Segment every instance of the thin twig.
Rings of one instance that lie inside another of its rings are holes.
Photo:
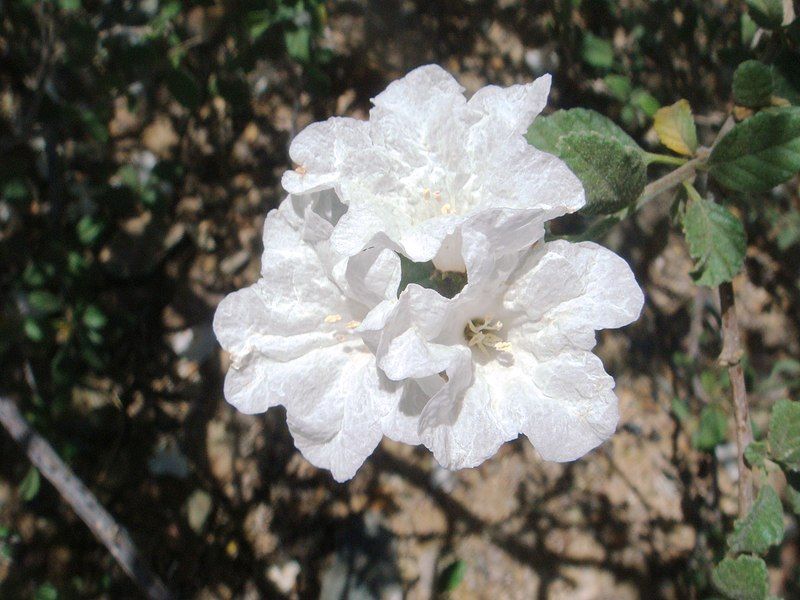
[[[637,202],[636,209],[639,209],[652,199],[669,190],[694,177],[698,167],[705,163],[707,156],[707,152],[701,154],[660,178],[648,184],[644,189]]]
[[[150,600],[170,600],[172,596],[158,577],[144,563],[128,532],[120,526],[84,484],[60,458],[45,439],[32,429],[20,413],[15,403],[10,398],[0,397],[0,422],[15,441],[19,443],[35,467],[51,482],[61,495],[115,558],[122,568]]]
[[[722,350],[719,357],[720,364],[728,369],[732,390],[732,399],[736,425],[737,459],[739,473],[738,492],[740,518],[744,517],[752,508],[754,494],[753,473],[744,460],[744,451],[753,440],[748,407],[744,375],[741,363],[743,353],[735,304],[735,296],[732,282],[725,282],[719,286],[720,303],[722,315]]]

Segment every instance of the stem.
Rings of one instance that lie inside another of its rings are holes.
[[[656,180],[648,184],[644,189],[636,204],[636,209],[639,209],[652,199],[694,177],[698,168],[705,164],[708,155],[704,153],[686,162],[676,169]]]
[[[60,458],[45,439],[32,429],[20,413],[14,402],[10,398],[0,397],[0,422],[12,437],[23,449],[34,466],[51,482],[61,495],[95,535],[106,547],[126,573],[149,600],[168,600],[172,597],[158,577],[144,563],[128,532],[120,526],[84,484]]]
[[[656,163],[675,165],[679,166],[687,163],[689,159],[681,157],[663,154],[646,152],[645,155],[646,162],[649,164]]]
[[[739,475],[738,487],[739,517],[745,517],[752,507],[754,494],[753,473],[744,460],[745,449],[753,441],[753,437],[749,414],[744,376],[741,364],[742,350],[739,327],[735,307],[735,296],[732,282],[724,282],[719,287],[719,292],[722,317],[722,350],[719,357],[719,363],[723,366],[727,367],[732,389],[732,399],[736,426],[737,456]]]

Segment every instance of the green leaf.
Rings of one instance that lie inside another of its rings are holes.
[[[592,132],[614,139],[626,146],[640,153],[645,153],[631,137],[611,120],[596,111],[579,108],[567,110],[560,110],[546,117],[537,117],[528,130],[526,137],[529,143],[539,149],[552,154],[556,153],[559,140],[566,135],[577,132],[581,133]]]
[[[744,457],[748,464],[753,468],[758,468],[765,469],[765,460],[767,456],[767,445],[765,441],[754,441],[749,444],[745,450]]]
[[[607,87],[611,95],[622,102],[626,102],[631,97],[632,89],[632,84],[630,78],[616,74],[608,74],[603,80]]]
[[[630,100],[630,104],[642,110],[648,117],[653,118],[661,106],[657,99],[644,89],[638,88],[633,91]]]
[[[758,26],[752,18],[746,13],[742,13],[740,21],[740,31],[742,46],[749,47],[758,29]]]
[[[35,342],[41,342],[44,338],[44,332],[41,326],[35,319],[28,317],[23,321],[23,330],[28,338]]]
[[[613,46],[610,41],[600,38],[588,32],[583,37],[581,54],[584,61],[591,66],[600,69],[608,69],[613,66],[614,56]]]
[[[29,502],[38,494],[41,483],[39,471],[35,467],[31,466],[23,479],[19,485],[18,492],[24,501]]]
[[[786,499],[791,509],[796,515],[800,515],[800,473],[786,472],[787,486],[785,489],[785,493]]]
[[[715,568],[712,573],[712,582],[717,589],[728,597],[734,600],[764,600],[769,592],[767,566],[762,559],[754,556],[743,555],[736,558],[725,558]]]
[[[467,570],[467,563],[462,560],[456,560],[445,568],[442,572],[439,578],[439,590],[442,592],[449,592],[455,590],[462,582]]]
[[[40,313],[47,314],[51,314],[59,311],[62,305],[61,300],[55,295],[50,292],[43,290],[36,290],[28,294],[28,301],[31,307]]]
[[[785,468],[794,471],[800,471],[800,403],[788,400],[780,400],[774,405],[770,421],[770,430],[768,436],[770,448],[770,457]]]
[[[773,29],[781,26],[783,19],[783,11],[782,0],[746,0],[749,9],[749,13],[753,20],[760,26],[767,29]]]
[[[592,132],[577,132],[566,135],[559,140],[556,155],[563,159],[584,185],[588,202],[581,211],[586,215],[615,213],[633,204],[641,193],[646,183],[646,164],[640,153],[624,145],[615,139]]]
[[[288,55],[293,59],[301,63],[306,63],[310,61],[311,55],[311,31],[307,26],[292,30],[286,30],[284,33],[284,41]]]
[[[105,225],[100,221],[96,221],[92,216],[84,215],[77,224],[76,230],[79,241],[84,245],[88,246],[97,241],[105,229]]]
[[[744,518],[736,521],[733,532],[728,537],[727,543],[731,552],[740,553],[748,552],[758,554],[764,554],[772,546],[780,544],[784,536],[783,510],[779,496],[772,486],[765,484],[761,488],[752,508]]]
[[[748,107],[757,108],[769,105],[773,94],[773,81],[772,68],[756,60],[749,60],[740,64],[735,71],[733,79],[733,94],[736,104]]]
[[[107,318],[100,309],[93,305],[89,305],[84,312],[82,320],[85,325],[91,329],[101,329],[107,324]]]
[[[57,600],[59,595],[57,590],[51,583],[47,583],[38,587],[34,594],[34,600]]]
[[[740,220],[724,207],[708,199],[699,198],[690,200],[683,216],[683,228],[690,254],[696,261],[693,276],[698,284],[713,287],[732,279],[742,266],[746,250],[746,237],[743,225]]]
[[[694,119],[690,105],[684,98],[671,105],[661,108],[655,113],[654,128],[662,144],[671,150],[679,154],[689,156],[693,155],[698,145]]]
[[[733,190],[745,192],[764,192],[789,179],[800,170],[800,107],[784,107],[764,110],[738,124],[719,141],[712,151],[708,162],[710,174],[720,183]]]
[[[691,417],[691,412],[686,402],[681,399],[676,397],[672,399],[671,404],[671,412],[680,422],[684,423],[688,422]]]
[[[726,414],[720,407],[715,404],[709,404],[703,408],[701,412],[698,427],[692,437],[692,445],[699,450],[712,452],[716,446],[725,442],[727,437],[728,419]]]

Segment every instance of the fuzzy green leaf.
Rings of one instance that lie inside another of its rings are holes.
[[[753,468],[765,468],[765,461],[768,451],[766,441],[754,441],[749,444],[745,450],[744,455],[746,462]]]
[[[772,97],[774,87],[772,69],[763,63],[755,60],[749,60],[740,64],[735,71],[733,79],[733,94],[736,104],[748,107],[757,108],[769,105]]]
[[[35,467],[31,466],[23,479],[19,485],[18,491],[23,500],[27,502],[33,499],[38,493],[41,485],[41,481],[39,472]]]
[[[716,446],[726,441],[728,420],[724,411],[718,406],[714,404],[709,404],[702,409],[699,421],[698,428],[694,433],[692,439],[693,446],[699,450],[708,451],[713,451]]]
[[[741,221],[724,207],[708,199],[690,200],[683,218],[683,228],[691,256],[696,260],[693,276],[699,285],[714,287],[725,281],[730,281],[742,266],[746,249],[746,236]]]
[[[780,400],[773,406],[768,437],[771,458],[787,469],[793,471],[800,471],[800,403],[788,400]]]
[[[762,559],[754,556],[744,555],[735,559],[726,558],[712,571],[712,580],[715,587],[728,597],[734,600],[764,600],[768,593],[768,574],[766,565]]]
[[[546,117],[537,117],[529,129],[526,136],[529,143],[539,149],[556,155],[559,140],[563,137],[572,133],[579,133],[592,132],[615,139],[627,147],[643,154],[645,153],[630,136],[610,119],[595,111],[587,109],[577,108],[568,110],[560,110]]]
[[[731,551],[735,553],[749,552],[757,554],[764,554],[772,546],[780,544],[784,535],[784,529],[782,505],[777,493],[770,485],[764,484],[761,488],[752,508],[746,516],[735,523],[734,532],[728,536],[728,544]]]
[[[565,161],[582,182],[586,191],[587,201],[586,206],[582,209],[584,214],[611,214],[623,209],[634,203],[646,185],[646,165],[640,153],[612,138],[593,132],[575,132],[562,137],[557,144],[556,154]]]
[[[587,32],[583,38],[581,55],[584,61],[591,66],[600,69],[608,69],[613,66],[614,56],[613,46],[610,41],[604,39]]]
[[[787,502],[792,510],[796,515],[800,515],[800,474],[791,472],[786,472],[787,486],[785,489],[785,494]]]
[[[781,26],[783,19],[783,11],[782,0],[746,0],[750,15],[755,22],[760,26],[767,29],[773,29]]]
[[[737,125],[719,141],[712,151],[708,162],[711,175],[722,184],[731,189],[744,192],[764,192],[789,179],[800,170],[800,107],[791,106],[764,110]]]

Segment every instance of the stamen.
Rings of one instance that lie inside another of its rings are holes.
[[[328,315],[324,318],[324,322],[328,324],[332,324],[338,322],[342,320],[342,316],[338,314],[330,314],[332,315]]]
[[[361,322],[356,320],[351,320],[344,326],[348,329],[354,329],[360,326]]]
[[[423,197],[425,201],[429,200],[430,196],[430,189],[426,187],[427,188],[423,188]]]
[[[445,215],[452,214],[454,212],[452,207],[450,203],[445,203],[441,208],[441,214]]]
[[[435,191],[433,194],[434,199],[438,202],[441,201],[441,192],[439,191]]]
[[[484,354],[488,354],[489,349],[493,349],[501,352],[510,352],[512,347],[510,343],[505,341],[496,334],[503,328],[503,323],[490,316],[483,318],[476,318],[469,321],[464,328],[464,335],[469,347],[475,346],[481,350]]]
[[[304,175],[308,172],[306,167],[302,165],[297,165],[299,166],[295,167],[294,171],[300,175]]]

